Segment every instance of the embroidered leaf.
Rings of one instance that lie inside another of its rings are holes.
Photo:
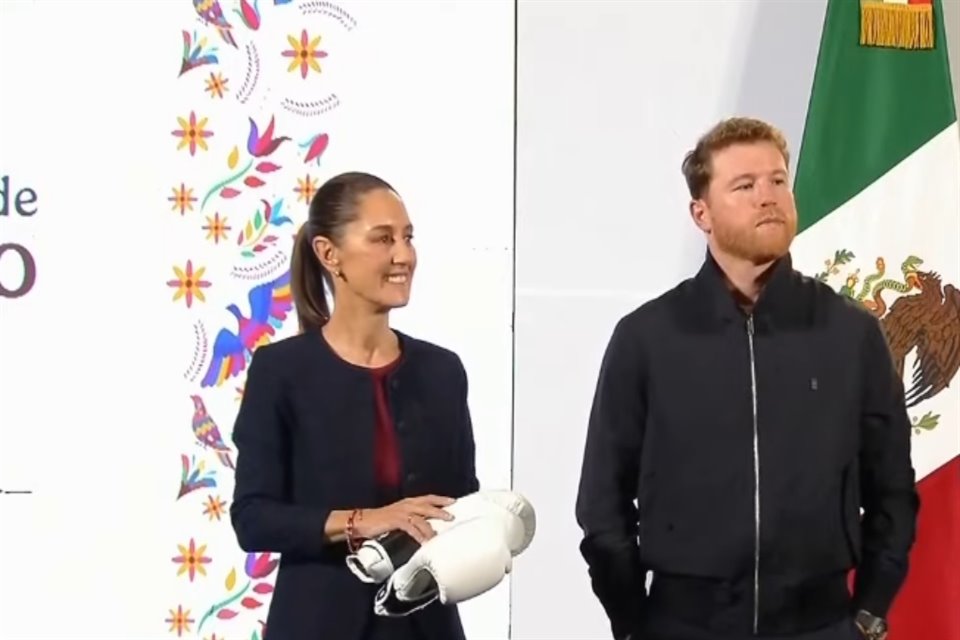
[[[216,615],[218,619],[225,620],[229,620],[234,618],[240,613],[230,609],[225,608],[218,611]]]
[[[253,587],[253,591],[257,593],[262,595],[271,593],[273,591],[273,587],[268,583],[262,582],[257,584]]]
[[[256,256],[255,255],[252,251],[248,250],[245,250],[241,252],[241,256],[248,258],[252,258]]]
[[[251,175],[244,178],[244,184],[252,188],[256,188],[264,185],[266,183],[261,179],[255,175]]]
[[[228,157],[228,166],[231,170],[235,168],[238,162],[239,154],[238,147],[234,146]]]
[[[255,167],[257,171],[264,173],[270,173],[278,170],[281,168],[280,166],[268,161],[264,161],[259,163]]]
[[[228,187],[226,187],[221,190],[220,194],[222,198],[228,199],[233,198],[240,194],[241,192],[235,189]]]
[[[225,584],[226,588],[228,592],[233,590],[235,586],[236,582],[236,570],[232,568],[226,579]]]
[[[241,604],[246,608],[250,609],[254,609],[259,608],[263,604],[258,600],[249,596],[241,599]]]
[[[852,252],[846,249],[842,249],[835,253],[835,258],[834,262],[837,264],[842,265],[851,261],[855,256]]]
[[[260,211],[257,211],[255,215],[253,220],[253,224],[254,228],[258,230],[262,227],[263,223],[263,217]]]
[[[272,235],[268,235],[263,238],[263,242],[268,244],[271,243],[275,242],[278,238],[277,237]]]

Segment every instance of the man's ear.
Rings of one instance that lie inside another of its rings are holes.
[[[326,270],[331,273],[335,273],[339,268],[339,258],[337,248],[331,240],[323,236],[316,236],[312,243],[313,250],[318,259]]]
[[[709,209],[703,199],[690,200],[689,207],[689,212],[694,223],[699,229],[706,233],[710,232],[712,228],[710,217]]]

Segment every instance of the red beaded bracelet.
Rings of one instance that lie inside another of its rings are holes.
[[[349,552],[354,554],[359,546],[356,542],[355,531],[355,520],[359,520],[362,519],[362,509],[354,509],[348,518],[346,525],[346,540]]]

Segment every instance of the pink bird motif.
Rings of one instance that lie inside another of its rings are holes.
[[[261,22],[261,18],[258,6],[258,0],[253,0],[252,6],[248,0],[240,0],[240,9],[234,9],[234,13],[240,16],[244,24],[249,28],[254,31],[258,30]]]
[[[325,133],[321,133],[315,135],[306,141],[298,144],[299,148],[306,148],[308,149],[303,160],[305,164],[315,160],[319,166],[321,157],[326,150],[329,144],[329,135]]]
[[[197,441],[205,448],[209,448],[215,451],[220,461],[228,468],[236,469],[230,455],[231,451],[225,442],[216,423],[209,414],[201,397],[197,395],[190,395],[194,405],[194,411],[192,421],[192,428]]]

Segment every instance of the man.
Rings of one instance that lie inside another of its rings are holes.
[[[798,222],[788,178],[788,151],[783,136],[768,123],[736,117],[719,123],[700,140],[682,164],[691,197],[690,216],[707,239],[707,257],[697,275],[625,316],[617,324],[603,359],[589,422],[576,513],[584,534],[581,550],[589,568],[593,590],[608,615],[615,638],[690,640],[784,638],[827,640],[885,637],[885,615],[907,572],[908,554],[914,540],[918,501],[910,455],[910,425],[898,376],[878,322],[858,305],[793,270],[789,250]],[[850,569],[857,570],[851,595],[847,582]],[[653,572],[648,595],[645,587],[646,571]]]

